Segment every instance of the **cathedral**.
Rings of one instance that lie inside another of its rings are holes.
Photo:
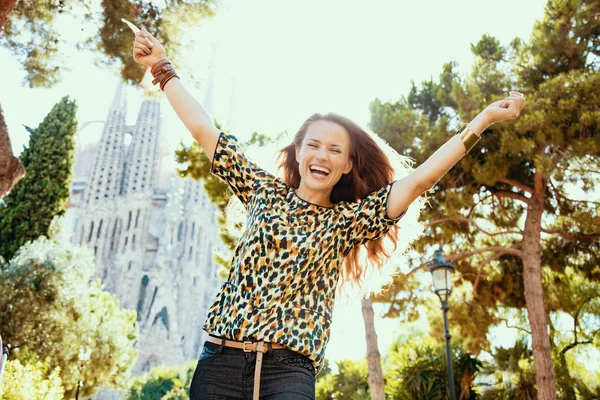
[[[95,277],[100,278],[105,289],[118,297],[123,308],[136,310],[140,329],[140,338],[136,345],[140,356],[132,374],[139,375],[158,365],[179,365],[198,358],[201,351],[205,333],[201,329],[209,306],[212,302],[221,283],[213,257],[213,251],[221,246],[218,233],[217,208],[209,201],[201,182],[177,177],[174,171],[167,171],[171,178],[162,181],[157,178],[165,175],[160,166],[160,147],[161,123],[160,102],[152,99],[143,99],[135,125],[126,125],[127,99],[125,87],[120,84],[110,106],[99,143],[84,148],[78,146],[75,157],[74,177],[69,211],[73,225],[73,244],[88,246],[95,253]],[[175,157],[171,151],[164,157]]]

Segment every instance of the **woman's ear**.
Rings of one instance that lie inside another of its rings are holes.
[[[298,146],[295,146],[295,158],[297,163],[299,163],[299,150]]]
[[[353,163],[352,159],[349,159],[346,169],[344,170],[344,174],[348,174],[352,170],[353,164]]]

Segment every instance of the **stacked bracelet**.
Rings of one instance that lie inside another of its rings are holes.
[[[159,61],[152,67],[151,72],[154,78],[152,82],[153,86],[160,82],[160,89],[164,92],[164,88],[168,81],[175,77],[180,79],[174,67],[169,60],[165,58]]]
[[[459,135],[462,142],[465,147],[465,154],[469,153],[475,145],[481,138],[480,136],[476,134],[465,126],[465,127],[457,132],[457,135]]]

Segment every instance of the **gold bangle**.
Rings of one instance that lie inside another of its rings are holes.
[[[462,142],[465,147],[465,154],[469,153],[471,150],[475,145],[481,138],[481,137],[477,135],[472,131],[465,127],[463,130],[458,132],[457,134],[459,135]]]

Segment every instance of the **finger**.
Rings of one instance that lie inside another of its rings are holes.
[[[151,45],[158,44],[159,44],[159,42],[150,32],[146,30],[145,26],[142,26],[142,28],[140,32],[142,35],[142,36],[146,38]]]
[[[520,107],[518,107],[516,101],[512,100],[510,100],[506,103],[509,103],[509,105],[507,109],[507,115],[511,118],[513,119],[518,117],[520,109]]]
[[[139,48],[135,48],[133,52],[134,59],[136,59],[137,61],[138,58],[147,56],[147,55],[143,50]]]
[[[525,98],[525,97],[521,92],[515,91],[510,91],[510,97]]]
[[[152,53],[151,49],[147,47],[144,43],[136,42],[134,47],[143,50],[146,54],[150,54]]]
[[[153,46],[150,46],[148,41],[147,38],[140,37],[136,37],[135,42],[137,44],[139,44],[143,46],[151,51],[152,47]]]

